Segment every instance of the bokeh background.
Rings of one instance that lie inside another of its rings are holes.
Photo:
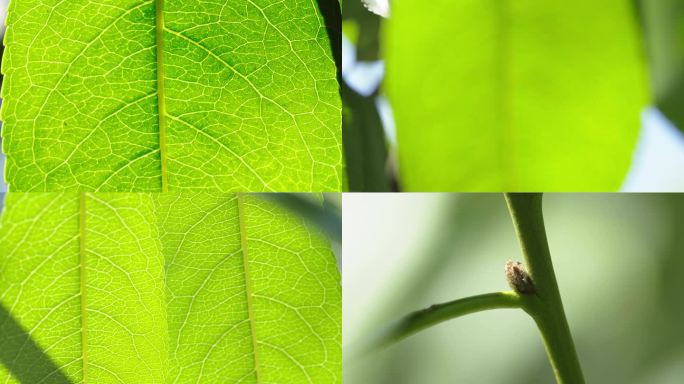
[[[449,321],[419,333],[377,353],[358,353],[366,341],[390,322],[413,310],[471,295],[509,289],[504,279],[504,264],[509,259],[522,260],[522,256],[502,194],[403,194],[345,194],[343,198],[343,339],[345,383],[402,384],[478,383],[501,384],[553,383],[554,379],[539,334],[533,321],[522,310],[499,310],[482,312]],[[677,194],[546,194],[544,198],[545,219],[551,252],[565,308],[587,383],[654,384],[680,384],[684,375],[684,251],[684,196]]]
[[[387,153],[375,150],[387,158],[386,174],[389,182],[366,183],[363,187],[365,191],[374,191],[396,189],[398,168],[396,156],[396,136],[391,103],[385,95],[382,87],[385,69],[382,53],[382,28],[386,19],[368,11],[362,2],[366,1],[372,8],[384,13],[388,5],[390,10],[387,16],[391,18],[391,0],[346,0],[343,9],[343,86],[349,90],[346,95],[345,108],[356,108],[364,119],[366,135],[371,135],[376,125],[381,125],[380,131],[385,137]],[[676,126],[653,104],[643,109],[638,143],[633,153],[632,165],[622,184],[621,191],[652,192],[684,191],[684,126]],[[671,87],[684,87],[684,80],[681,76],[681,64],[684,59],[684,3],[677,0],[634,0],[635,8],[642,10],[639,15],[645,35],[645,54],[648,58],[653,71],[658,71],[657,75],[651,73],[651,77],[661,81],[669,80]],[[670,114],[684,120],[684,93],[680,91],[664,102]],[[345,128],[345,141],[352,137],[348,133],[354,129]],[[360,135],[355,140],[371,140]],[[649,1],[654,3],[654,8],[645,6]],[[377,172],[381,178],[383,170],[379,168]],[[668,7],[675,10],[668,13]]]

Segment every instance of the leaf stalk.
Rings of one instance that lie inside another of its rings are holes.
[[[369,349],[379,348],[401,340],[424,329],[445,321],[473,313],[492,309],[513,308],[521,308],[520,296],[516,293],[512,291],[505,291],[479,295],[463,298],[440,304],[436,304],[424,309],[413,312],[403,317],[395,323],[390,325],[385,331],[380,333],[376,340],[370,343],[371,347]]]

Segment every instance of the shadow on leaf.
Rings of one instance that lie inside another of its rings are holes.
[[[321,231],[332,241],[341,244],[342,226],[342,219],[340,214],[335,207],[326,201],[320,203],[310,199],[311,195],[307,194],[289,193],[260,193],[258,196],[274,202],[296,214],[309,224]]]
[[[70,384],[71,382],[59,368],[12,316],[2,304],[0,304],[0,338],[1,342],[0,349],[0,359],[4,365],[19,382],[26,384],[46,383],[57,384]]]

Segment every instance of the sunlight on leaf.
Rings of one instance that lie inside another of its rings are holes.
[[[428,8],[423,2],[407,0],[394,4],[386,35],[387,88],[396,118],[402,185],[411,191],[535,191],[539,190],[606,191],[618,189],[628,171],[640,124],[640,111],[647,105],[646,76],[641,43],[632,1],[623,0],[583,0],[553,4],[540,0],[520,1],[500,0],[432,1]]]
[[[342,186],[341,105],[334,61],[325,18],[316,2],[291,0],[276,3],[248,0],[223,2],[166,0],[125,0],[101,3],[88,0],[17,0],[10,3],[5,41],[7,47],[3,61],[3,150],[8,156],[6,178],[12,191],[151,191],[198,188],[226,191],[338,191]]]
[[[198,193],[192,194],[13,194],[9,195],[0,230],[0,302],[33,340],[72,382],[168,383],[173,382],[255,382],[341,383],[341,289],[335,259],[326,240],[283,209],[252,196]],[[15,383],[9,372],[14,372],[31,357],[25,351],[0,370],[0,380]]]

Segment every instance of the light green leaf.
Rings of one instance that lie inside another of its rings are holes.
[[[629,166],[640,123],[639,112],[647,102],[643,56],[632,0],[583,0],[551,3],[540,0],[467,0],[461,1],[437,0],[429,3],[408,0],[394,3],[386,37],[386,54],[388,73],[388,91],[396,118],[402,185],[411,190],[481,190],[494,191],[539,190],[615,190],[620,186]]]
[[[93,196],[80,201],[77,195],[38,194],[8,194],[0,232],[0,300],[5,307],[73,382],[140,382],[142,376],[155,383],[163,382],[167,364],[166,353],[167,335],[164,306],[164,264],[154,223],[154,204],[149,194]],[[22,361],[22,345],[7,345],[2,348],[16,349],[16,364],[28,369],[31,362]],[[47,380],[47,376],[34,381]]]
[[[199,188],[226,191],[338,191],[342,186],[341,105],[331,47],[324,18],[315,1],[287,1],[240,0],[227,3],[202,0],[121,0],[114,2],[97,2],[89,0],[13,0],[9,7],[2,69],[5,74],[3,89],[3,150],[8,156],[6,178],[12,191],[151,191]]]
[[[9,193],[0,231],[0,303],[28,335],[2,335],[8,341],[2,348],[15,354],[15,359],[0,366],[0,381],[17,384],[16,377],[29,377],[32,382],[58,382],[45,364],[28,361],[27,337],[37,344],[71,382],[128,383],[242,382],[247,383],[285,382],[341,383],[341,293],[338,270],[327,242],[281,208],[252,196],[209,194],[20,194]]]

